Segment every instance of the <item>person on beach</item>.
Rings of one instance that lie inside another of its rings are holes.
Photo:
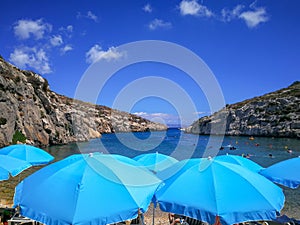
[[[144,219],[144,215],[140,210],[139,208],[138,210],[139,224],[141,225],[145,225]]]
[[[184,218],[181,217],[183,216],[177,215],[179,214],[169,213],[168,216],[170,225],[177,225],[181,224],[185,225],[189,225],[185,220],[184,222]]]
[[[212,225],[222,225],[220,221],[220,217],[218,216],[216,216],[215,221],[216,222]]]
[[[176,214],[172,213],[169,213],[168,216],[170,225],[180,224],[180,216]]]
[[[144,216],[142,212],[141,213],[140,209],[138,209],[138,217],[136,219],[132,220],[127,220],[125,221],[125,225],[131,225],[131,224],[134,220],[134,224],[138,223],[140,225],[146,225],[144,221]]]
[[[8,225],[8,221],[12,216],[11,212],[9,210],[5,209],[3,212],[3,216],[2,221],[3,221],[3,225]]]

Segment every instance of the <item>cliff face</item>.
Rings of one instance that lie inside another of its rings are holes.
[[[16,131],[19,131],[26,136],[28,142],[37,145],[43,146],[51,144],[64,144],[76,141],[85,141],[94,138],[100,137],[102,133],[123,132],[157,130],[164,130],[168,128],[165,125],[159,124],[125,112],[114,110],[104,106],[95,105],[72,99],[58,94],[50,90],[47,80],[32,72],[19,69],[6,62],[0,56],[0,146],[8,145],[11,141]]]
[[[225,126],[225,135],[232,135],[262,136],[283,137],[295,137],[300,138],[300,83],[298,80],[288,87],[262,96],[253,98],[236,104],[228,105],[223,109],[210,116],[204,117],[195,122],[189,127],[185,129],[186,132],[200,134],[210,134],[211,130],[211,124],[213,123],[221,126]]]

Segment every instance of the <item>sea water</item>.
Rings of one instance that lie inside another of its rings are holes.
[[[178,129],[174,128],[166,131],[152,132],[123,133],[111,134],[103,134],[101,138],[88,141],[90,142],[75,143],[58,146],[52,146],[48,148],[49,153],[59,160],[73,154],[80,153],[100,152],[124,155],[131,158],[140,154],[157,152],[172,156],[180,160],[190,158],[194,158],[228,154],[241,155],[249,155],[250,159],[264,167],[267,167],[277,162],[287,159],[300,156],[300,139],[282,138],[254,137],[255,138],[230,136],[212,136],[188,134]],[[281,186],[284,191],[286,199],[285,207],[282,213],[300,220],[300,188],[296,189],[290,189]],[[219,150],[222,145],[223,150]],[[288,168],[291,170],[294,168]]]

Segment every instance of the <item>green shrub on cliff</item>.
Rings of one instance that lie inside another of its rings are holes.
[[[7,123],[7,119],[2,117],[0,119],[0,126],[3,125],[5,125]]]
[[[23,132],[21,132],[17,130],[16,130],[13,136],[12,140],[12,144],[17,144],[19,142],[24,143],[26,142],[26,138],[24,134],[21,133]]]

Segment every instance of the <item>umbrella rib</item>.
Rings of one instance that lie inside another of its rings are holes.
[[[76,213],[78,208],[78,204],[77,203],[79,198],[80,192],[80,187],[84,178],[84,176],[85,172],[81,173],[81,176],[80,183],[78,183],[77,189],[75,193],[76,197],[75,196],[74,209],[72,219],[72,224],[76,224],[74,223],[75,215],[78,213]],[[84,165],[85,167],[84,171],[88,170],[87,169],[87,167],[89,167],[88,163],[87,163]],[[84,158],[83,160],[85,160]]]
[[[213,167],[212,163],[210,166],[211,168],[210,172],[213,178],[212,180],[213,182],[213,188],[215,192],[216,193],[216,189],[217,185],[216,178],[214,175],[213,171],[211,170],[213,170],[212,165]],[[217,215],[215,216],[219,216],[219,209],[218,205],[219,205],[216,194],[215,194],[216,195],[213,195],[215,199],[214,199],[216,203],[216,213]]]
[[[154,171],[158,172],[157,171],[158,169],[158,165],[157,164],[161,162],[158,162],[159,156],[157,151],[155,154],[155,159],[154,163],[155,161],[154,167]]]

